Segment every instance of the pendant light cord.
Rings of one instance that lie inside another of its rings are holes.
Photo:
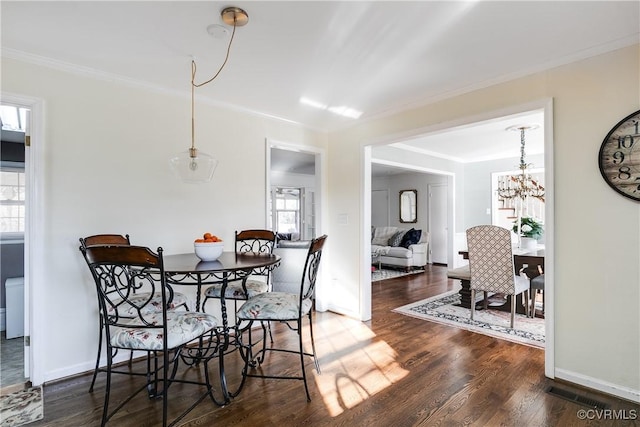
[[[196,65],[195,60],[192,60],[192,87],[200,87],[205,85],[209,83],[215,79],[220,73],[225,66],[229,58],[231,48],[235,33],[236,28],[235,21],[234,17],[234,24],[232,34],[227,48],[226,55],[224,61],[215,75],[208,80],[204,82],[197,84],[195,82],[196,69]]]
[[[201,87],[211,82],[218,76],[225,66],[230,56],[230,52],[236,29],[236,18],[234,15],[234,22],[233,29],[227,49],[225,58],[222,64],[216,73],[210,79],[199,84],[195,83],[195,79],[197,67],[194,59],[192,59],[191,95],[191,144],[190,155],[192,158],[197,157],[197,150],[195,147],[195,104],[194,100],[196,87]]]

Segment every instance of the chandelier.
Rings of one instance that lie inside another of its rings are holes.
[[[520,130],[521,140],[519,173],[514,175],[508,175],[499,180],[497,191],[499,197],[503,199],[519,199],[523,201],[530,197],[532,197],[544,202],[545,190],[541,184],[533,179],[529,172],[532,165],[525,162],[525,131],[537,128],[537,125],[532,125],[528,126],[515,126],[507,128],[507,130],[516,131]]]
[[[226,65],[235,33],[236,27],[246,25],[248,21],[248,14],[243,10],[236,7],[226,7],[221,12],[221,17],[223,22],[228,25],[232,25],[233,29],[227,49],[224,61],[216,73],[209,79],[201,83],[195,83],[196,69],[196,63],[193,59],[191,63],[192,68],[191,77],[191,145],[189,149],[180,153],[174,157],[170,159],[170,166],[175,175],[184,182],[195,183],[209,182],[212,178],[218,163],[218,161],[211,156],[197,149],[195,145],[195,111],[194,90],[209,83],[215,79]],[[218,30],[218,25],[212,25],[207,29],[213,36]]]

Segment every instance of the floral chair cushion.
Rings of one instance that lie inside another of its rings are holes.
[[[133,305],[143,305],[149,299],[150,293],[148,292],[140,292],[129,298],[132,304],[125,303],[116,307],[110,306],[107,307],[107,311],[109,315],[113,315],[117,309],[120,317],[127,318],[134,318],[138,316],[137,310]],[[141,313],[144,316],[155,313],[162,312],[162,296],[160,292],[156,292],[151,299],[151,301],[142,308]],[[182,306],[188,310],[188,301],[185,295],[175,292],[172,301],[167,308],[173,310]]]
[[[247,296],[244,291],[241,282],[230,282],[225,291],[225,298],[230,299],[237,299],[246,300]],[[264,282],[257,280],[248,279],[246,282],[246,288],[249,297],[253,297],[268,291],[268,285]],[[216,284],[206,289],[205,294],[207,298],[221,298],[222,284]]]
[[[237,318],[243,320],[293,320],[298,319],[299,315],[303,315],[308,313],[312,306],[311,298],[303,300],[301,310],[299,306],[300,298],[298,294],[279,292],[267,292],[251,298],[244,303],[237,312]]]
[[[177,312],[167,312],[167,341],[168,349],[172,349],[196,339],[219,325],[217,318],[207,313],[189,312]],[[163,350],[163,337],[161,329],[112,327],[110,342],[113,347],[137,350]],[[156,313],[145,319],[154,325],[162,322],[162,313]],[[129,322],[133,325],[139,325],[141,321],[137,319]]]

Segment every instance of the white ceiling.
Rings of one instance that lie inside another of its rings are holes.
[[[208,24],[221,24],[220,11],[228,4],[246,9],[250,23],[237,29],[228,65],[214,82],[196,90],[197,96],[211,103],[279,118],[319,130],[336,130],[356,121],[299,103],[302,96],[330,106],[346,106],[363,112],[361,121],[409,108],[639,42],[640,38],[640,2],[636,1],[468,1],[387,1],[283,1],[241,1],[230,3],[207,1],[62,1],[5,1],[0,2],[2,56],[8,58],[17,58],[50,66],[185,94],[189,94],[192,55],[198,62],[197,83],[210,78],[224,59],[228,38],[214,38],[207,33]],[[462,153],[474,154],[473,147],[451,145],[452,136],[434,135],[429,150],[455,149],[442,155],[462,158]],[[489,129],[489,123],[485,129],[457,130],[468,145],[480,140]],[[519,136],[504,131],[505,123],[498,123],[491,139],[507,138],[519,149]]]
[[[272,148],[270,154],[270,161],[271,171],[311,175],[315,174],[315,157],[313,154],[288,150],[284,149]]]
[[[488,120],[454,128],[450,128],[423,136],[394,144],[395,146],[463,163],[476,162],[504,158],[519,157],[521,146],[521,134],[519,127],[529,127],[525,131],[525,155],[539,154],[544,152],[544,113],[540,110]]]

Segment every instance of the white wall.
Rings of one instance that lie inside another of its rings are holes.
[[[34,244],[39,245],[46,256],[39,268],[45,273],[46,283],[35,284],[38,299],[45,302],[34,315],[41,318],[42,330],[33,331],[32,338],[41,342],[45,357],[38,361],[45,381],[92,369],[97,343],[98,322],[94,286],[78,248],[78,237],[98,233],[129,233],[133,243],[154,247],[163,246],[166,255],[193,251],[192,241],[207,230],[226,240],[226,249],[231,249],[235,230],[265,226],[265,137],[325,149],[326,135],[274,120],[220,109],[201,104],[197,105],[196,147],[220,160],[213,181],[203,185],[184,184],[173,178],[168,167],[168,158],[190,146],[190,103],[186,86],[184,95],[173,95],[72,74],[4,58],[2,64],[2,91],[43,99],[45,113],[43,142],[45,159],[40,175],[44,181],[39,199],[45,212],[44,233]]]
[[[555,285],[554,299],[555,329],[555,376],[640,401],[640,204],[625,198],[611,190],[601,177],[598,167],[597,154],[604,137],[619,120],[640,108],[640,44],[441,101],[392,116],[369,121],[329,135],[329,192],[330,196],[329,225],[335,237],[327,242],[334,259],[332,290],[340,301],[334,308],[366,316],[368,311],[362,290],[369,284],[363,266],[366,261],[361,197],[364,186],[364,167],[353,167],[364,164],[363,145],[397,140],[399,135],[419,134],[424,129],[518,106],[553,98],[554,153],[555,193],[555,272],[551,275]],[[349,218],[348,226],[343,225],[345,216]]]
[[[408,172],[372,179],[372,189],[384,189],[389,190],[390,219],[389,225],[407,229],[412,228],[429,231],[429,220],[428,216],[429,208],[429,201],[428,190],[430,184],[447,184],[447,176],[416,172]],[[417,190],[417,223],[401,223],[399,220],[399,191],[413,189]]]

